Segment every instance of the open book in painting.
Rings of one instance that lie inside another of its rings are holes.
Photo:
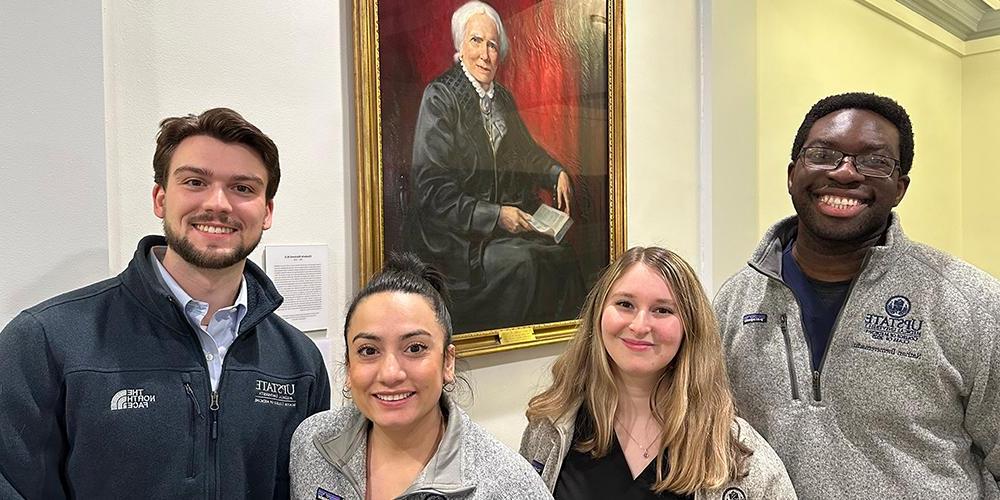
[[[564,212],[543,203],[532,216],[530,222],[536,231],[552,236],[556,243],[560,243],[563,238],[573,223],[573,220]]]

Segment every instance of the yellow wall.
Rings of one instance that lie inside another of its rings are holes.
[[[713,290],[744,263],[762,232],[777,219],[793,212],[785,187],[785,175],[792,139],[805,112],[820,97],[845,91],[866,90],[893,97],[908,109],[914,122],[916,149],[910,188],[898,211],[910,237],[954,254],[1000,277],[1000,228],[991,202],[993,186],[1000,185],[1000,161],[991,161],[991,149],[1000,138],[1000,51],[963,58],[855,0],[716,0],[709,12],[699,12],[699,2],[685,0],[669,2],[626,2],[627,188],[628,245],[660,244],[676,250],[704,273],[705,284]],[[699,149],[699,119],[707,119],[712,183],[711,220],[700,220],[699,203]],[[699,69],[699,21],[709,37]],[[699,71],[707,73],[709,95],[699,97]],[[710,224],[712,248],[704,249],[705,224]],[[708,117],[700,117],[699,98],[707,99]]]
[[[757,3],[759,170],[759,228],[761,233],[774,221],[793,212],[786,188],[786,169],[795,132],[808,108],[821,97],[847,91],[869,91],[895,98],[909,111],[914,124],[916,148],[909,190],[899,209],[908,236],[954,254],[962,255],[963,221],[962,172],[962,59],[854,0],[761,0]]]
[[[712,169],[711,194],[711,273],[701,277],[710,289],[717,288],[730,276],[744,266],[750,253],[759,239],[758,202],[756,159],[758,155],[757,112],[757,82],[756,9],[755,2],[744,0],[713,0],[707,21],[703,16],[702,23],[707,26],[707,53],[703,56],[706,61],[710,108],[708,128]]]
[[[962,67],[963,98],[962,107],[962,154],[963,162],[962,205],[963,217],[961,226],[964,237],[964,259],[1000,278],[1000,211],[996,204],[996,191],[1000,183],[1000,157],[997,153],[1000,142],[1000,51],[964,57]]]

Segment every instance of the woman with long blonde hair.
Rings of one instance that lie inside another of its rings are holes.
[[[605,271],[585,301],[578,332],[552,367],[553,385],[531,399],[527,412],[529,424],[522,437],[521,454],[533,464],[557,499],[722,498],[726,500],[796,498],[782,462],[761,436],[735,414],[713,310],[698,278],[689,265],[673,252],[657,247],[633,247],[614,261]]]

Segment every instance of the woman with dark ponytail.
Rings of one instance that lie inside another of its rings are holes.
[[[491,498],[546,499],[551,497],[538,475],[527,462],[471,421],[449,395],[456,381],[451,319],[446,304],[447,295],[441,274],[411,254],[393,254],[382,271],[373,277],[351,302],[344,324],[346,379],[342,392],[350,402],[342,408],[314,415],[300,425],[292,438],[290,467],[292,497],[354,500],[412,498],[468,499]]]

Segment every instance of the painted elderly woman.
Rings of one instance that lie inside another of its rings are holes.
[[[458,8],[451,19],[456,64],[425,87],[415,130],[412,165],[408,245],[415,253],[444,272],[455,303],[453,310],[457,332],[574,318],[584,297],[582,278],[573,248],[535,230],[530,217],[542,203],[539,190],[552,191],[555,207],[572,214],[572,192],[569,174],[533,140],[520,116],[511,93],[494,79],[499,65],[506,55],[509,43],[499,16],[491,6],[475,0]]]

